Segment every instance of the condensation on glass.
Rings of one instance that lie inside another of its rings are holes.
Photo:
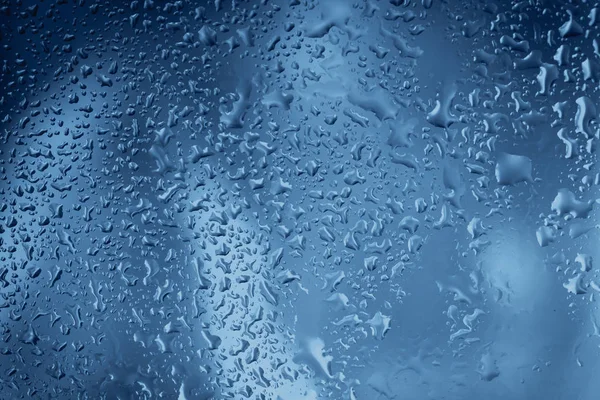
[[[597,399],[600,392],[599,330],[596,207],[600,177],[596,162],[600,73],[597,6],[591,1],[310,0],[188,1],[1,0],[0,17],[0,399],[261,399],[265,400],[368,399]]]

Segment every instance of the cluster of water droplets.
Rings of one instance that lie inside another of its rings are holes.
[[[540,383],[572,377],[553,360],[580,368],[598,353],[595,295],[600,283],[595,263],[597,169],[596,160],[598,86],[600,78],[597,12],[591,3],[381,0],[331,1],[287,0],[190,2],[35,1],[0,2],[1,88],[0,175],[0,386],[8,398],[322,399],[407,398],[529,398]],[[557,319],[579,327],[536,342]],[[583,376],[572,388],[583,399],[595,390]],[[569,343],[575,350],[565,351],[558,343]]]

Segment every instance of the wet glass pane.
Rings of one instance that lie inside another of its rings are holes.
[[[593,1],[383,0],[132,0],[0,0],[0,399],[154,399],[353,400],[598,399],[600,338],[597,201],[600,176],[596,163],[600,73],[598,8]]]

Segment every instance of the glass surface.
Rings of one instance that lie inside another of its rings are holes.
[[[600,397],[600,335],[597,202],[600,177],[596,164],[600,69],[598,8],[593,1],[381,0],[240,0],[182,1],[0,0],[0,399],[81,399],[436,400],[565,399],[594,400]]]

